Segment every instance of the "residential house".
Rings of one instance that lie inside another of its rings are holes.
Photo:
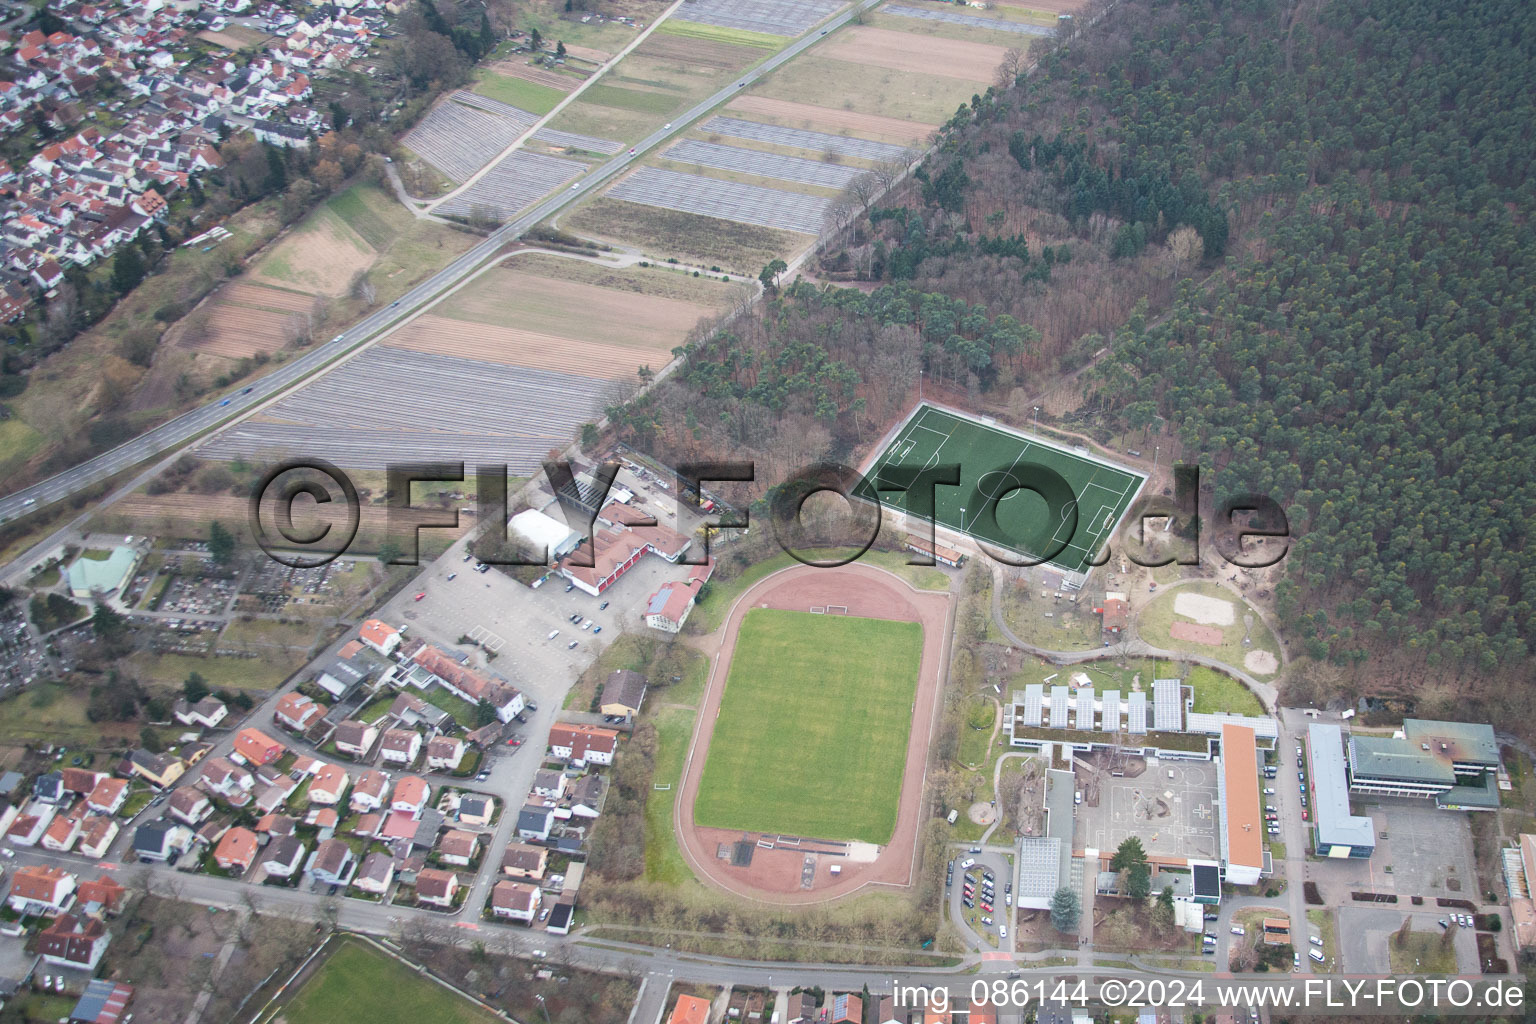
[[[417,874],[415,888],[418,902],[444,908],[452,908],[460,885],[456,872],[429,868],[423,868]]]
[[[389,788],[389,778],[381,771],[370,769],[363,772],[353,787],[350,802],[351,810],[362,813],[376,810],[383,804]]]
[[[86,802],[89,809],[98,813],[110,815],[117,813],[125,801],[129,787],[128,780],[107,777],[100,780],[87,796]]]
[[[815,994],[807,992],[800,992],[790,994],[784,1009],[786,1024],[805,1024],[817,1020],[817,1006]]]
[[[129,757],[130,771],[162,791],[173,785],[185,772],[186,764],[179,758],[169,754],[154,754],[141,748],[132,752]]]
[[[374,851],[365,857],[352,881],[353,886],[365,892],[377,895],[382,895],[387,892],[393,881],[395,872],[393,860],[389,855]]]
[[[100,919],[62,913],[38,934],[37,949],[46,962],[59,966],[94,972],[112,938],[104,923]]]
[[[280,724],[296,732],[303,733],[314,723],[324,717],[328,710],[326,706],[297,691],[292,691],[279,698],[274,713],[274,719]]]
[[[434,730],[440,730],[451,720],[451,716],[445,711],[411,694],[401,693],[393,701],[388,713],[401,727],[412,729],[424,724]]]
[[[220,868],[226,871],[246,871],[254,860],[258,849],[258,836],[250,830],[242,827],[235,827],[229,829],[219,841],[213,852],[213,859]]]
[[[587,725],[558,723],[551,728],[549,739],[549,751],[552,756],[568,760],[575,764],[592,763],[606,765],[612,764],[618,741],[618,733],[613,730]]]
[[[273,838],[269,841],[261,862],[263,870],[267,876],[290,878],[300,869],[307,848],[303,841],[292,834]]]
[[[254,810],[261,814],[272,814],[283,806],[298,787],[298,782],[288,775],[276,776],[271,782],[259,783],[254,793]]]
[[[46,849],[56,852],[67,852],[73,847],[79,837],[84,812],[71,812],[57,815],[45,830],[41,839],[41,845]]]
[[[501,872],[512,879],[541,880],[547,867],[548,849],[519,843],[509,843],[503,853],[501,863]]]
[[[709,1024],[711,1002],[707,1000],[686,994],[679,994],[673,1010],[668,1019],[669,1024]]]
[[[863,1008],[861,996],[844,993],[833,996],[829,1005],[828,1024],[863,1024]]]
[[[379,734],[378,726],[353,719],[349,719],[340,723],[335,731],[333,738],[338,752],[359,760],[367,756]]]
[[[703,580],[694,578],[684,581],[669,581],[663,584],[649,597],[643,616],[648,627],[673,634],[679,633],[687,620],[703,587]]]
[[[640,710],[647,688],[647,681],[644,675],[633,670],[623,669],[611,673],[604,684],[601,703],[599,709],[603,714],[633,718]]]
[[[541,892],[538,886],[504,880],[496,883],[492,891],[492,911],[495,916],[530,924],[536,919],[541,900]]]
[[[57,808],[39,801],[32,801],[24,812],[15,815],[6,833],[6,837],[13,845],[27,847],[34,846],[41,840],[57,813]]]
[[[457,737],[437,736],[427,742],[427,766],[429,770],[442,771],[452,771],[458,769],[465,753],[465,742]]]
[[[390,807],[392,811],[409,813],[414,817],[419,817],[427,805],[430,797],[431,787],[421,778],[407,775],[400,778],[396,783],[391,799]]]
[[[569,779],[563,772],[549,769],[541,769],[535,772],[531,788],[534,794],[553,800],[558,800],[564,797]]]
[[[59,804],[65,797],[62,773],[57,771],[40,774],[34,781],[33,788],[33,799],[52,804]]]
[[[386,657],[390,656],[400,644],[402,637],[398,630],[378,619],[369,619],[362,624],[358,635],[364,644]]]
[[[204,793],[194,786],[182,786],[172,791],[168,801],[168,809],[170,814],[190,826],[196,826],[213,812],[213,806]]]
[[[126,888],[104,873],[100,878],[79,883],[76,892],[75,906],[82,912],[91,916],[102,917],[113,916],[120,910],[127,893]]]
[[[595,774],[588,774],[577,781],[571,788],[568,800],[568,805],[573,816],[590,819],[595,819],[600,815],[608,787],[607,779]]]
[[[190,849],[194,834],[190,828],[164,819],[139,824],[135,832],[132,848],[139,860],[166,862]]]
[[[469,867],[479,855],[479,836],[475,833],[451,828],[443,834],[436,847],[439,859],[444,863],[456,866]]]
[[[24,866],[16,869],[8,897],[9,907],[23,915],[32,915],[61,912],[71,904],[76,888],[76,876],[60,868],[44,866]]]
[[[118,823],[108,816],[97,814],[90,814],[84,820],[81,827],[78,849],[80,854],[93,859],[98,859],[105,856],[120,830]]]
[[[521,810],[517,823],[518,836],[525,839],[547,840],[552,830],[555,817],[553,807],[536,804],[526,804]]]
[[[381,746],[381,755],[383,760],[389,763],[407,765],[413,764],[419,755],[422,741],[421,734],[413,730],[401,729],[389,729],[384,734]]]
[[[352,696],[367,681],[372,671],[372,666],[362,658],[355,656],[351,658],[338,657],[332,660],[316,678],[315,683],[338,701],[343,701]]]
[[[66,795],[74,797],[84,797],[91,793],[98,782],[109,777],[107,773],[90,771],[82,768],[69,767],[63,769],[60,774],[63,788]]]
[[[173,707],[173,716],[178,723],[190,726],[199,726],[210,729],[215,728],[229,715],[226,705],[215,697],[208,696],[194,703],[190,703],[184,699],[178,699]]]
[[[250,772],[236,765],[228,758],[220,756],[210,759],[204,766],[201,783],[208,791],[217,795],[237,806],[243,806],[250,801],[257,782]]]
[[[434,645],[422,644],[411,653],[412,668],[428,675],[427,683],[438,685],[471,704],[484,700],[494,708],[498,719],[503,722],[509,722],[525,709],[525,701],[520,691],[506,682],[466,667],[456,656]],[[412,680],[413,685],[423,685],[418,676]]]
[[[349,774],[338,765],[324,764],[318,770],[311,781],[307,795],[310,803],[326,806],[333,806],[340,803],[350,782]]]
[[[351,848],[341,839],[331,838],[319,843],[306,869],[307,873],[315,880],[323,884],[345,885],[349,883],[357,866]]]
[[[457,814],[458,819],[462,824],[474,826],[488,826],[494,816],[495,808],[495,801],[492,797],[476,794],[468,794],[460,797]]]
[[[252,728],[244,728],[234,738],[234,752],[247,763],[254,766],[270,764],[278,760],[286,751],[285,746],[259,730]]]

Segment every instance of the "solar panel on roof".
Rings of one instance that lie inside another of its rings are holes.
[[[1025,688],[1024,716],[1026,725],[1032,727],[1039,728],[1042,722],[1043,704],[1043,684],[1030,684]]]
[[[1050,729],[1066,729],[1068,725],[1068,688],[1063,685],[1053,685],[1051,691],[1050,714]]]
[[[1155,679],[1153,686],[1154,698],[1154,728],[1161,732],[1178,732],[1183,730],[1183,725],[1180,702],[1180,686],[1177,680]]]
[[[1146,696],[1143,691],[1134,691],[1130,693],[1127,714],[1128,721],[1127,730],[1132,733],[1143,734],[1147,732],[1147,711]]]
[[[1102,729],[1106,732],[1119,732],[1121,724],[1120,692],[1116,690],[1109,690],[1104,692],[1102,699]]]
[[[1080,687],[1077,693],[1077,711],[1076,728],[1080,730],[1092,730],[1094,726],[1094,711],[1095,691],[1093,687]]]

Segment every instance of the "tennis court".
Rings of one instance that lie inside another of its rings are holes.
[[[896,483],[896,469],[918,470],[958,464],[960,485],[934,488],[934,518],[941,526],[1048,563],[1071,573],[1086,573],[1092,559],[1112,535],[1145,481],[1144,475],[1002,428],[924,404],[916,409],[866,475],[880,489]],[[910,493],[880,490],[881,503],[907,514],[930,518],[910,507],[920,488]]]

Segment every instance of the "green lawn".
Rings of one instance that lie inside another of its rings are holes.
[[[1245,685],[1235,678],[1217,670],[1204,666],[1194,666],[1186,682],[1194,688],[1193,711],[1200,713],[1230,712],[1244,715],[1261,716],[1265,713],[1262,703]]]
[[[1406,936],[1406,940],[1400,948],[1395,932],[1388,940],[1391,969],[1392,974],[1398,976],[1419,974],[1432,975],[1449,975],[1457,973],[1457,960],[1453,943],[1445,940],[1445,933],[1412,931]]]
[[[631,111],[662,115],[668,114],[679,108],[683,100],[677,94],[624,88],[594,83],[583,92],[582,99],[591,103]]]
[[[651,789],[645,800],[645,881],[672,885],[688,882],[694,878],[678,848],[673,829],[673,808],[681,778],[683,765],[697,710],[669,707],[655,712],[652,719],[658,735],[654,762],[653,785],[670,785],[666,790]]]
[[[737,642],[694,810],[700,825],[886,844],[894,831],[923,636],[919,624],[756,608],[746,615]]]
[[[465,729],[472,729],[476,727],[476,710],[474,705],[438,686],[433,686],[420,693],[421,699],[448,713]]]
[[[304,659],[297,655],[282,657],[269,650],[267,656],[251,658],[237,657],[203,657],[188,655],[139,652],[129,656],[128,664],[143,682],[179,687],[189,674],[195,671],[201,674],[213,689],[228,688],[238,690],[272,690],[303,666]]]
[[[546,114],[560,102],[566,94],[557,89],[519,78],[490,71],[480,72],[472,88],[473,92],[540,116]]]
[[[1247,655],[1255,651],[1267,651],[1278,659],[1280,652],[1278,640],[1261,618],[1239,595],[1215,583],[1198,581],[1165,590],[1145,606],[1137,619],[1137,627],[1142,639],[1159,648],[1205,654],[1260,678],[1274,677],[1275,672],[1265,672],[1246,664]],[[1197,594],[1227,602],[1233,606],[1233,624],[1214,627],[1222,633],[1222,643],[1215,645],[1177,639],[1171,635],[1171,627],[1176,621],[1193,622],[1175,611],[1175,604],[1180,594]],[[1245,630],[1251,643],[1244,645]]]
[[[282,1016],[289,1024],[351,1024],[356,1021],[368,1021],[372,1024],[413,1024],[430,1019],[435,1024],[488,1024],[500,1019],[399,963],[357,942],[345,942],[303,986],[283,1009]]]

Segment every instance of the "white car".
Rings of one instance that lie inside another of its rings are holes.
[[[1006,939],[1008,933],[1006,925],[999,925],[999,935],[1001,939]]]
[[[973,866],[974,866],[975,862],[974,858],[968,858],[960,864],[962,870],[967,870]]]
[[[1233,925],[1230,930],[1232,935],[1239,936],[1245,936],[1246,932],[1243,926]]]

